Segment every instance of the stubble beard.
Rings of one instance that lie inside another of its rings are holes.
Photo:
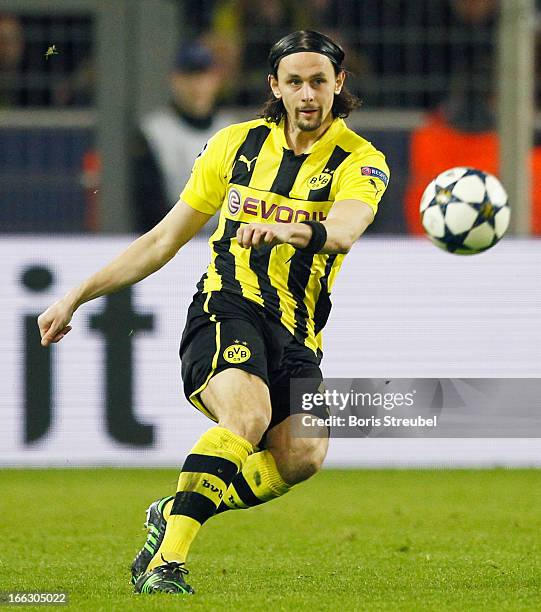
[[[318,130],[322,124],[322,111],[318,110],[314,118],[310,121],[306,121],[299,117],[301,111],[297,111],[297,119],[296,124],[299,129],[304,132],[309,132]]]

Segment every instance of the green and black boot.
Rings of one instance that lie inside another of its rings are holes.
[[[131,566],[132,584],[135,585],[139,577],[145,573],[150,562],[159,548],[164,538],[167,522],[163,515],[163,511],[166,504],[174,498],[174,496],[168,496],[156,501],[150,505],[147,511],[144,526],[147,530],[147,538],[143,547],[136,556]]]
[[[142,594],[152,594],[158,592],[177,594],[194,594],[195,592],[192,587],[185,582],[184,575],[188,574],[188,570],[184,568],[184,563],[175,562],[175,561],[168,562],[162,557],[164,564],[156,567],[151,571],[140,576],[135,584],[135,592]]]

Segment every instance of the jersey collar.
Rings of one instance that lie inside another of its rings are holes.
[[[319,148],[327,144],[337,138],[338,134],[345,129],[345,124],[343,118],[335,118],[324,134],[317,140],[311,146],[303,155],[306,155],[313,152]],[[279,124],[273,124],[273,131],[279,147],[287,150],[291,150],[286,138],[285,131],[285,118],[282,118]]]

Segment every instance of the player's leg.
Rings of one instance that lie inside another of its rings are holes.
[[[163,541],[148,569],[161,564],[161,556],[168,560],[185,562],[191,544],[200,528],[215,512],[231,481],[242,468],[248,456],[261,438],[269,423],[271,410],[268,388],[260,378],[242,370],[230,368],[219,373],[211,379],[200,397],[207,410],[217,418],[218,425],[208,430],[195,445],[184,462]]]
[[[278,470],[277,465],[272,452],[267,449],[263,449],[249,455],[240,472],[233,479],[216,512],[217,514],[234,509],[245,509],[257,506],[282,496],[289,491],[292,485],[285,481]],[[154,540],[165,527],[166,523],[169,519],[174,500],[172,496],[157,501],[149,508],[148,512],[153,512],[153,516],[148,521],[154,532]],[[150,547],[154,543],[150,542]]]
[[[292,486],[310,478],[321,468],[328,449],[328,429],[324,426],[317,432],[311,427],[317,437],[303,438],[294,434],[301,426],[295,422],[301,419],[302,415],[292,415],[268,431],[265,438],[265,448],[249,455],[241,470],[234,478],[228,488],[223,500],[218,507],[217,514],[232,509],[244,509],[257,506],[282,496],[289,491]],[[168,520],[174,500],[168,499],[164,504],[162,513],[165,520]]]
[[[204,433],[186,458],[179,477],[177,491],[171,505],[162,542],[145,571],[135,582],[136,592],[148,592],[172,588],[171,592],[192,592],[191,587],[185,584],[180,574],[191,546],[202,525],[214,514],[232,480],[241,470],[247,458],[265,431],[270,420],[270,400],[266,384],[257,376],[241,370],[232,368],[221,372],[211,379],[201,397],[207,410],[217,418],[219,424]]]
[[[217,513],[235,509],[245,509],[257,506],[282,496],[290,490],[292,486],[310,478],[321,468],[328,449],[328,429],[324,426],[317,432],[311,428],[318,437],[303,438],[296,436],[293,432],[298,431],[300,415],[292,415],[268,431],[266,435],[265,449],[252,453],[245,462],[242,469],[233,479],[223,500],[218,507]],[[156,501],[149,510],[154,512],[154,517],[151,523],[156,531],[157,537],[169,519],[174,501],[173,496]]]
[[[282,496],[294,485],[305,480],[317,472],[323,462],[328,446],[328,429],[325,427],[316,432],[311,428],[311,433],[317,436],[308,438],[298,437],[295,422],[303,417],[299,413],[284,417],[283,404],[278,404],[272,419],[276,424],[267,431],[264,442],[265,448],[248,456],[242,468],[232,480],[223,499],[218,507],[217,512],[223,512],[227,510],[253,507]],[[147,517],[148,537],[144,547],[136,558],[132,568],[134,578],[144,571],[155,548],[162,541],[176,498],[171,496],[155,502],[149,508]],[[210,405],[219,400],[221,394],[227,386],[235,381],[224,375],[221,381],[216,377],[217,381],[225,383],[223,389],[213,385],[206,400]],[[224,413],[224,423],[233,428],[246,427],[245,423],[237,424],[236,411],[228,410],[229,404],[225,404]],[[248,384],[260,384],[257,379],[247,380],[240,386],[246,389]],[[285,391],[278,386],[274,387],[274,391],[280,390],[280,397],[286,397]],[[304,369],[305,376],[311,374]],[[250,435],[243,429],[244,435]]]
[[[272,453],[267,448],[251,454],[243,467],[242,471],[237,474],[230,485],[224,498],[217,510],[217,514],[234,509],[245,509],[257,506],[283,495],[289,491],[291,485],[284,480],[278,470]]]
[[[327,427],[309,428],[315,437],[299,437],[296,432],[302,431],[301,414],[293,414],[269,431],[267,435],[267,448],[273,456],[278,471],[284,480],[291,486],[306,480],[318,472],[322,466],[328,450],[329,442]]]
[[[310,428],[310,438],[298,436],[303,432],[300,421],[302,417],[302,394],[307,393],[316,393],[321,383],[322,375],[313,353],[299,345],[287,343],[281,367],[270,374],[272,414],[271,424],[262,444],[264,449],[249,456],[241,471],[233,480],[223,500],[218,509],[218,513],[233,509],[243,509],[253,507],[281,496],[287,492],[292,486],[312,476],[321,467],[328,448],[328,427]],[[290,395],[290,382],[292,378],[303,379],[302,388],[297,384]],[[326,408],[322,407],[316,416],[327,417]]]
[[[217,512],[221,513],[228,510],[250,508],[280,497],[289,491],[292,486],[310,478],[321,468],[328,449],[328,431],[325,426],[317,433],[318,437],[302,438],[291,432],[299,431],[300,425],[294,422],[301,419],[303,415],[292,415],[271,429],[266,436],[266,448],[249,456],[242,469],[232,481]]]
[[[284,495],[294,485],[310,477],[319,469],[324,459],[328,446],[328,431],[326,427],[316,432],[312,427],[311,432],[317,436],[308,438],[298,436],[294,423],[303,417],[297,413],[301,411],[300,401],[291,404],[289,400],[289,384],[284,382],[287,376],[275,378],[272,393],[273,412],[271,424],[260,446],[263,449],[248,456],[242,468],[232,480],[223,499],[216,512],[253,507]],[[149,508],[147,517],[148,539],[132,566],[132,573],[135,579],[146,568],[154,550],[161,543],[176,497],[168,497],[153,503]],[[224,388],[211,386],[206,401],[210,404],[221,404],[217,408],[217,412],[223,412],[223,421],[240,433],[239,427],[246,427],[246,423],[238,423],[237,413],[228,403],[224,406],[219,400],[228,385],[236,381],[224,375],[220,380],[217,375],[216,380],[224,383]],[[321,374],[319,370],[310,365],[301,364],[295,371],[299,377],[313,378],[312,387],[317,388]],[[242,387],[248,389],[248,379]],[[255,385],[260,384],[256,378]],[[244,434],[248,435],[244,428]]]
[[[173,519],[182,526],[173,532],[169,527],[169,535],[175,533],[180,545],[163,541],[171,515],[182,516],[185,512],[201,525],[217,510],[207,505],[207,514],[197,513],[190,508],[193,497],[202,501],[200,497],[181,494],[186,472],[190,473],[193,480],[193,472],[206,469],[207,457],[200,457],[203,452],[206,456],[212,450],[206,446],[208,439],[208,431],[193,449],[183,465],[176,495],[163,498],[154,502],[147,510],[147,518],[145,525],[148,531],[147,540],[132,564],[132,581],[134,585],[139,576],[160,564],[162,553],[165,558],[186,557],[190,545],[196,534],[197,525],[187,519]],[[239,436],[254,445],[260,440],[270,421],[270,403],[268,387],[258,376],[233,368],[221,372],[211,379],[201,398],[206,409],[218,419],[218,428],[212,428],[211,432],[221,428]],[[272,499],[288,490],[290,486],[284,486],[276,471],[273,457],[266,451],[249,455],[241,468],[235,472],[234,479],[244,479],[243,474],[253,483],[256,478],[254,472],[258,469],[263,475],[263,482],[271,481],[277,488],[273,487]],[[231,497],[231,484],[222,471],[220,481],[221,488],[217,495],[219,506],[223,506],[223,499],[227,494]],[[196,528],[187,535],[182,527],[185,523]],[[209,489],[205,488],[203,494],[208,497]],[[206,478],[203,471],[200,478]],[[170,551],[171,546],[177,550]],[[250,459],[256,457],[255,462]]]
[[[211,378],[208,385],[200,395],[201,399],[207,410],[213,414],[218,421],[218,425],[246,439],[254,446],[258,444],[269,425],[271,418],[271,404],[268,386],[261,377],[238,368],[231,367],[220,372]]]
[[[271,388],[272,420],[260,450],[249,455],[240,472],[235,476],[218,508],[217,513],[235,509],[247,509],[280,497],[289,491],[291,487],[315,474],[322,464],[328,450],[328,427],[310,427],[311,438],[299,437],[302,408],[301,397],[303,393],[313,393],[317,391],[322,379],[321,371],[308,352],[295,346],[284,361],[286,367],[271,373]],[[170,515],[172,501],[166,501],[155,523],[157,528],[163,529],[163,525]],[[290,398],[290,381],[292,377],[304,380],[305,387],[295,389],[295,395]],[[322,407],[316,415],[323,418],[327,416],[326,408]]]
[[[266,360],[264,343],[255,324],[240,320],[217,321],[213,316],[209,325],[197,328],[197,332],[183,352],[183,377],[187,395],[196,406],[218,423],[201,437],[186,459],[179,477],[178,485],[161,544],[146,568],[146,573],[137,580],[136,590],[143,590],[144,584],[155,587],[157,574],[162,579],[160,567],[165,561],[184,564],[190,547],[200,528],[215,512],[232,479],[239,471],[269,425],[271,413],[270,398],[266,378]]]

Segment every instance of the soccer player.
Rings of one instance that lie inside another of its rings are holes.
[[[345,125],[343,119],[357,103],[344,87],[344,52],[334,41],[315,31],[297,31],[283,38],[274,45],[269,53],[271,94],[260,119],[229,126],[212,137],[194,164],[193,172],[176,205],[159,224],[138,239],[109,264],[47,309],[38,319],[43,346],[60,340],[69,332],[72,314],[85,302],[137,282],[159,269],[220,209],[219,225],[210,239],[211,260],[189,308],[180,347],[184,388],[188,401],[218,424],[204,433],[184,461],[175,495],[152,504],[147,515],[148,539],[131,568],[136,592],[194,592],[184,579],[187,554],[201,526],[218,511],[253,506],[281,496],[293,486],[312,476],[321,466],[328,448],[327,430],[323,428],[319,437],[295,437],[291,427],[302,417],[301,403],[289,397],[289,380],[294,377],[311,380],[314,392],[321,382],[322,332],[331,308],[330,292],[345,255],[372,221],[390,174],[383,155]]]

